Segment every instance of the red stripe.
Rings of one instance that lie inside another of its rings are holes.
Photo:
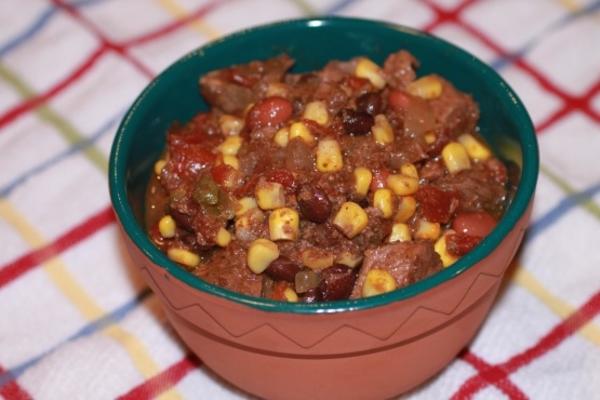
[[[0,116],[0,129],[24,114],[38,107],[57,95],[88,72],[107,50],[111,50],[116,52],[128,61],[139,71],[148,78],[152,78],[155,74],[140,61],[128,52],[128,48],[154,40],[172,32],[196,19],[203,17],[220,5],[223,1],[213,1],[201,7],[185,17],[135,38],[128,40],[122,44],[116,43],[108,39],[92,24],[79,13],[77,9],[58,0],[52,0],[56,5],[63,8],[84,26],[97,36],[101,43],[99,47],[75,70],[51,88],[45,92],[25,100]]]
[[[37,266],[94,234],[102,228],[115,221],[115,217],[111,207],[106,207],[99,212],[93,215],[78,225],[74,227],[50,243],[26,254],[0,268],[0,288],[8,284]]]
[[[583,305],[566,319],[559,323],[547,334],[538,341],[535,345],[524,351],[515,355],[507,361],[485,370],[467,380],[455,394],[453,398],[469,398],[482,389],[501,380],[506,379],[508,375],[527,365],[559,345],[567,338],[580,329],[600,312],[600,291],[593,296]]]
[[[455,7],[449,10],[443,8],[439,6],[433,2],[429,0],[424,0],[424,4],[425,3],[433,10],[436,15],[433,20],[421,29],[429,33],[439,26],[447,22],[455,22],[461,13],[467,8],[478,0],[465,0],[460,3]]]
[[[119,397],[120,400],[135,400],[152,399],[167,391],[175,385],[191,371],[201,365],[201,361],[197,359],[194,355],[188,354],[182,359],[156,375],[135,387],[125,394]]]
[[[15,379],[13,379],[3,384],[0,388],[0,396],[7,400],[29,400],[33,398],[25,389],[21,387]],[[0,368],[0,375],[1,375],[7,372],[1,365]]]
[[[55,85],[45,92],[25,100],[0,116],[0,129],[20,116],[25,113],[40,106],[48,100],[59,93],[86,73],[91,68],[107,49],[105,46],[100,46],[91,54],[87,58],[84,62],[66,77],[60,81]]]
[[[121,45],[114,42],[105,36],[101,30],[97,28],[94,24],[83,15],[79,11],[77,8],[60,0],[52,0],[54,5],[64,10],[74,19],[87,30],[96,36],[103,46],[117,52],[140,72],[148,78],[152,78],[155,74],[147,68],[143,63],[128,53],[127,49]]]
[[[494,367],[481,358],[467,349],[461,356],[462,359],[472,365],[485,378],[486,382],[494,385],[511,399],[518,400],[524,400],[529,398],[517,386],[513,384],[507,376],[497,380],[490,379],[487,375],[487,371]],[[451,400],[459,400],[462,398],[454,396]]]

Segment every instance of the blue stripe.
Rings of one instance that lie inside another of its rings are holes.
[[[577,11],[568,14],[547,27],[541,32],[527,42],[519,49],[504,56],[499,57],[491,62],[490,65],[495,69],[501,69],[508,66],[517,59],[522,57],[529,52],[550,32],[563,27],[574,21],[591,13],[598,11],[600,8],[600,0],[598,0],[589,4]]]
[[[1,374],[0,375],[0,389],[8,382],[21,376],[26,370],[35,365],[41,360],[49,354],[53,352],[67,343],[75,341],[83,337],[88,336],[96,332],[114,324],[123,319],[126,315],[132,311],[140,304],[152,294],[151,290],[145,287],[135,298],[124,304],[110,313],[96,320],[92,321],[66,339],[58,343],[54,346],[46,351],[28,360]]]
[[[57,12],[57,8],[53,6],[49,6],[39,14],[37,18],[23,31],[0,46],[0,58],[4,56],[31,38],[42,29]],[[84,6],[91,5],[105,0],[77,0],[71,4],[75,6]]]
[[[325,15],[329,15],[337,13],[348,7],[350,5],[356,1],[357,0],[342,0],[332,6],[324,12]]]
[[[113,126],[120,121],[126,110],[123,110],[106,122],[95,132],[88,138],[73,145],[49,159],[31,168],[15,178],[11,181],[0,188],[0,197],[6,197],[15,189],[33,176],[42,172],[53,165],[72,155],[81,150],[94,144],[99,139],[107,133],[108,133]]]
[[[590,200],[595,194],[600,193],[600,182],[580,192],[574,193],[564,198],[554,207],[535,221],[530,227],[527,234],[527,240],[531,240],[540,234],[556,222],[567,213],[574,208]]]

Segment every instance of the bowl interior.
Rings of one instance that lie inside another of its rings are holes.
[[[265,26],[238,33],[214,42],[183,57],[155,79],[137,99],[125,117],[117,133],[111,154],[109,180],[115,210],[127,234],[153,262],[166,268],[175,276],[198,289],[265,310],[307,313],[343,311],[368,308],[415,295],[451,278],[488,254],[510,230],[526,209],[535,187],[538,164],[537,146],[533,128],[527,112],[509,86],[491,69],[471,55],[442,40],[407,28],[371,21],[336,18],[323,18],[288,21]],[[170,261],[152,245],[144,233],[143,218],[144,191],[152,166],[164,147],[166,130],[175,121],[187,122],[197,112],[208,109],[199,92],[198,78],[208,71],[232,65],[271,57],[285,52],[297,61],[292,71],[300,72],[322,68],[329,60],[338,59],[342,60],[364,55],[381,64],[387,55],[400,49],[409,50],[421,63],[418,74],[438,73],[454,83],[457,88],[472,95],[482,109],[479,125],[482,134],[500,156],[512,159],[523,167],[520,188],[507,212],[492,234],[476,249],[448,268],[432,277],[403,289],[374,298],[319,304],[288,304],[244,296],[206,283]]]

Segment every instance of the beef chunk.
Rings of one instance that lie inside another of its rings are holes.
[[[246,265],[246,254],[243,248],[239,244],[234,241],[223,250],[214,252],[209,260],[199,266],[196,272],[196,274],[208,282],[225,288],[240,293],[253,296],[260,296],[261,294],[263,275],[255,275]]]
[[[382,246],[366,251],[364,260],[352,293],[351,298],[358,298],[362,297],[362,290],[367,274],[371,269],[376,268],[386,270],[394,277],[399,288],[404,287],[415,282],[423,279],[442,269],[442,264],[438,254],[434,251],[432,242],[426,241],[416,241],[414,242],[399,242]]]
[[[225,69],[211,72],[203,76],[200,80],[200,86],[202,95],[206,98],[210,105],[230,114],[241,114],[248,105],[257,100],[256,93],[254,86],[262,82],[276,82],[281,81],[284,74],[293,64],[293,60],[288,55],[283,55],[264,61],[254,61],[248,64],[240,65]]]

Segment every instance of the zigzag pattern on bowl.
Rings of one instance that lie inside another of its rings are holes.
[[[308,344],[302,344],[276,328],[269,323],[263,323],[246,331],[239,333],[234,333],[209,312],[200,304],[196,302],[182,306],[176,306],[166,294],[156,280],[152,272],[145,265],[140,269],[145,272],[163,297],[171,308],[179,312],[183,311],[190,308],[198,308],[220,327],[225,332],[233,338],[238,339],[248,335],[261,329],[269,329],[288,341],[305,350],[308,350],[316,346],[320,343],[344,329],[352,330],[382,342],[385,342],[395,334],[413,318],[419,312],[424,312],[448,317],[455,313],[460,307],[479,280],[487,277],[496,280],[501,279],[503,274],[503,269],[497,274],[493,274],[485,272],[481,272],[475,276],[462,296],[449,311],[441,310],[423,306],[418,306],[395,328],[387,334],[380,336],[348,324],[343,324],[334,329],[312,343]]]

